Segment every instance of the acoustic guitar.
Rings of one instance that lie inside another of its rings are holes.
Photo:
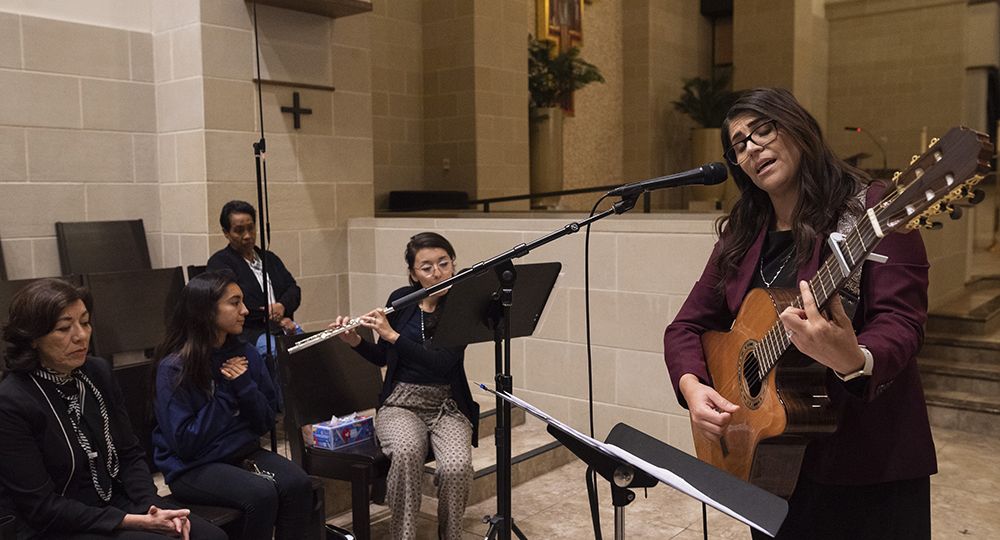
[[[724,437],[718,443],[694,433],[697,457],[782,497],[792,495],[806,446],[812,438],[832,433],[836,429],[834,412],[825,387],[826,367],[799,353],[791,343],[777,315],[789,305],[803,306],[797,289],[754,289],[746,295],[734,324],[728,332],[707,332],[701,337],[708,368],[716,391],[741,408],[734,414]],[[895,189],[888,189],[885,198],[858,219],[852,231],[839,239],[840,249],[831,252],[809,283],[817,304],[823,308],[861,267],[884,236],[892,231],[907,232],[920,228],[939,228],[941,224],[930,221],[936,215],[947,214],[956,219],[961,215],[961,206],[979,203],[984,193],[974,188],[988,170],[993,148],[986,135],[966,128],[952,128],[941,140],[935,140],[923,155],[915,157],[908,168],[894,177]]]

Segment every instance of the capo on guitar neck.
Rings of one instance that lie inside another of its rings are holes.
[[[842,234],[836,231],[831,233],[828,239],[828,243],[842,271],[843,275],[848,276],[852,271],[841,249],[841,243],[845,241],[846,237]],[[881,263],[886,263],[889,257],[875,253],[870,253],[866,256],[866,260]]]

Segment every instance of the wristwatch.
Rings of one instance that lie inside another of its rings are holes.
[[[864,356],[865,359],[863,367],[859,370],[846,374],[842,374],[834,370],[835,375],[844,382],[847,382],[862,376],[871,376],[873,368],[873,354],[864,346],[859,344],[859,348]]]

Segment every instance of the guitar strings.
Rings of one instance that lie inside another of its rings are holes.
[[[743,362],[742,372],[749,388],[762,382],[791,344],[779,318],[765,333],[754,349],[753,354],[748,354]],[[823,301],[817,304],[825,303],[838,289],[837,284],[838,279],[846,280],[850,275],[843,276],[841,270],[832,257],[828,257],[820,267],[815,277],[808,281],[813,291],[819,291]],[[844,242],[846,258],[851,265],[865,262],[855,256],[855,251],[867,258],[867,251],[865,246],[876,241],[874,230],[867,220],[859,220],[859,224],[847,236]],[[800,294],[790,305],[802,309],[802,298]],[[732,384],[740,378],[740,370],[726,382],[727,386]],[[833,276],[835,268],[840,278]],[[829,293],[826,285],[829,284]]]

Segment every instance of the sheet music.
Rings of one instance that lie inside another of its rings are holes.
[[[679,491],[716,509],[766,534],[773,536],[777,531],[772,532],[766,530],[754,522],[742,516],[708,496],[677,475],[670,471],[650,463],[619,447],[596,440],[567,425],[527,402],[513,395],[503,391],[495,391],[479,383],[475,383],[481,388],[496,395],[560,430],[569,433],[581,441],[604,454],[622,460],[635,466],[644,472]]]

